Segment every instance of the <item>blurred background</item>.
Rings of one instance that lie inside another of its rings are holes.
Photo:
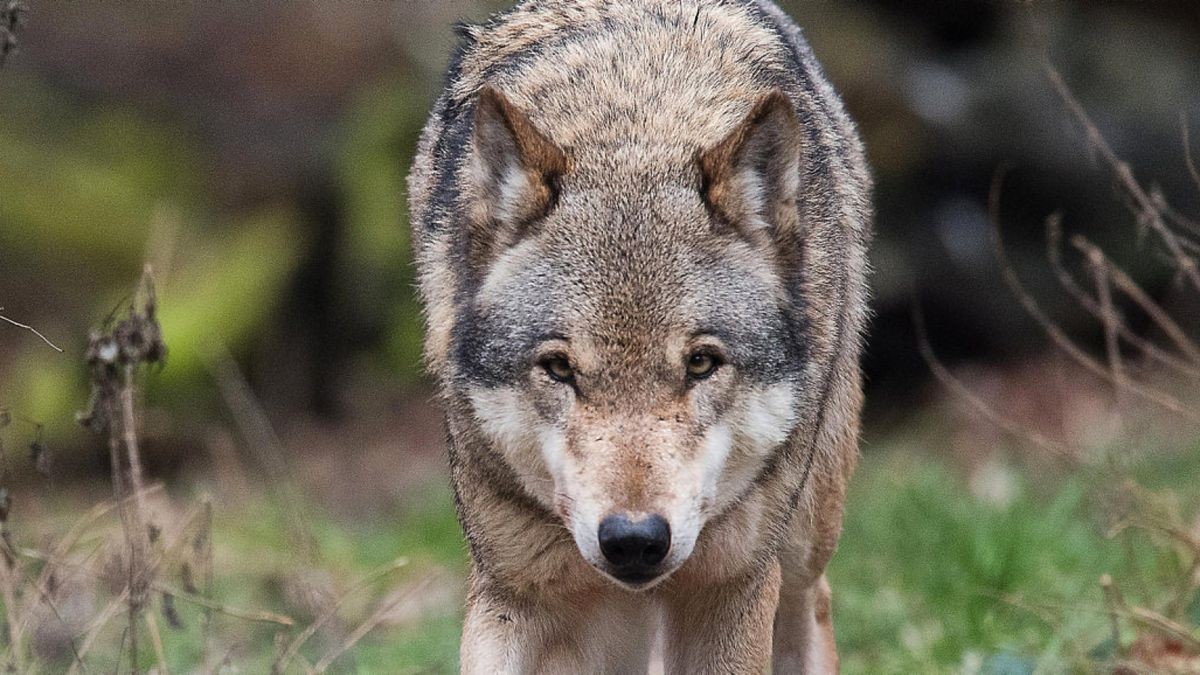
[[[446,493],[441,421],[420,363],[421,317],[414,293],[403,184],[419,131],[440,87],[457,20],[478,21],[509,3],[483,1],[76,3],[32,0],[16,30],[17,47],[0,70],[0,305],[5,316],[34,326],[65,351],[58,354],[28,332],[0,323],[0,404],[17,420],[0,434],[12,449],[40,442],[53,462],[47,472],[13,459],[4,473],[20,508],[37,520],[25,534],[54,532],[54,517],[107,490],[108,449],[74,420],[89,400],[84,354],[89,334],[126,305],[144,263],[152,264],[168,360],[143,376],[143,450],[149,476],[177,499],[215,494],[231,580],[228,594],[297,611],[286,511],[303,510],[327,588],[344,586],[353,573],[404,553],[424,561],[405,583],[424,584],[395,609],[387,631],[344,668],[371,670],[371,658],[430,673],[452,669],[464,552]],[[1064,628],[1001,599],[1050,584],[1069,597],[1096,591],[1095,576],[1114,560],[1138,568],[1138,553],[1095,551],[1105,532],[1092,516],[1092,491],[1072,483],[1082,473],[1045,458],[934,379],[916,341],[911,304],[919,297],[933,348],[955,377],[998,414],[1075,453],[1149,447],[1168,453],[1151,470],[1171,478],[1200,467],[1197,424],[1142,409],[1062,356],[1006,286],[993,244],[987,197],[995,175],[1005,169],[999,218],[1012,268],[1065,333],[1102,359],[1106,332],[1059,285],[1047,260],[1045,219],[1056,213],[1067,235],[1085,233],[1189,331],[1200,325],[1200,300],[1148,238],[1138,213],[1047,78],[1045,63],[1055,66],[1107,140],[1156,200],[1161,195],[1185,225],[1200,216],[1200,180],[1187,171],[1184,132],[1200,137],[1200,6],[1190,1],[954,2],[867,0],[859,2],[780,2],[801,26],[862,132],[877,182],[873,318],[866,356],[868,408],[861,509],[852,498],[840,569],[847,591],[836,607],[848,671],[1026,669],[1068,661]],[[1084,656],[1112,639],[1118,652],[1141,634],[1109,636],[1101,614],[1071,634]],[[966,545],[966,564],[898,569]],[[887,539],[904,517],[945,539]],[[1141,335],[1160,335],[1145,314],[1128,308],[1129,326]],[[1078,537],[1060,558],[1021,557]],[[1197,495],[1194,486],[1175,497],[1185,520]],[[253,662],[256,647],[243,644],[227,653]],[[1067,264],[1086,282],[1077,254]]]

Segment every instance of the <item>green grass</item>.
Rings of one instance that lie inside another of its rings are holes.
[[[830,568],[837,636],[845,673],[1035,673],[1089,672],[1097,668],[1096,654],[1111,653],[1110,631],[1098,584],[1099,575],[1111,573],[1132,601],[1160,601],[1168,580],[1178,577],[1182,559],[1139,534],[1116,540],[1105,539],[1101,517],[1104,480],[1095,475],[1033,481],[1017,477],[1011,499],[1002,506],[975,498],[959,477],[934,460],[901,451],[865,456],[852,484],[842,542]],[[334,587],[344,591],[371,570],[401,555],[410,559],[409,566],[347,602],[342,613],[351,627],[371,610],[389,587],[413,583],[435,569],[443,570],[443,585],[461,589],[466,569],[466,554],[447,487],[436,483],[406,501],[416,506],[354,520],[317,513],[309,521],[320,551],[316,569],[330,571]],[[285,599],[287,578],[310,563],[297,559],[281,513],[264,501],[227,509],[216,503],[216,598],[229,605],[291,614],[308,623]],[[460,613],[457,599],[449,599],[411,624],[375,629],[338,663],[335,673],[455,672]],[[273,657],[277,628],[219,615],[212,631],[241,672],[266,672]],[[185,627],[163,630],[168,660],[174,671],[186,672],[200,660],[200,609],[178,602]],[[1197,490],[1185,478],[1195,474],[1197,458],[1167,460],[1143,472],[1156,484],[1181,490],[1181,503],[1194,504]],[[302,653],[313,663],[335,644],[317,636]],[[141,665],[147,669],[156,663],[148,644],[142,643]],[[122,620],[114,621],[108,654],[119,644]],[[105,665],[105,649],[95,650],[92,663]]]

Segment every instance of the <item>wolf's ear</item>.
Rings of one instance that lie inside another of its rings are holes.
[[[511,245],[522,234],[527,224],[546,213],[554,205],[557,179],[568,169],[568,161],[564,152],[534,126],[530,120],[496,89],[488,84],[479,93],[474,126],[474,151],[471,173],[473,223],[483,229],[493,246]]]
[[[754,241],[761,241],[764,235],[773,238],[799,236],[800,218],[797,205],[800,187],[800,173],[803,147],[802,132],[793,104],[781,90],[774,90],[758,100],[749,113],[723,140],[699,154],[698,161],[701,174],[703,199],[720,219]]]

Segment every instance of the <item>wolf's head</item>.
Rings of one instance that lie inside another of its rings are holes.
[[[481,429],[530,494],[561,517],[588,563],[631,588],[649,587],[687,560],[705,523],[745,493],[796,429],[807,367],[804,312],[799,296],[804,221],[797,207],[804,142],[793,105],[782,92],[763,95],[720,142],[692,150],[672,171],[648,170],[634,156],[619,158],[609,176],[575,170],[581,153],[604,154],[593,148],[560,148],[496,90],[485,87],[478,100],[470,159],[463,170],[469,226],[459,244],[471,298],[462,304],[452,344],[453,378],[469,401]]]

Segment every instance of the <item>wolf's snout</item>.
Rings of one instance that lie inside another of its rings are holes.
[[[618,579],[630,583],[641,583],[657,576],[657,567],[666,558],[671,542],[670,526],[663,516],[653,514],[636,519],[627,514],[614,514],[604,518],[599,525],[598,536],[601,551],[606,559],[613,567],[613,573]]]

